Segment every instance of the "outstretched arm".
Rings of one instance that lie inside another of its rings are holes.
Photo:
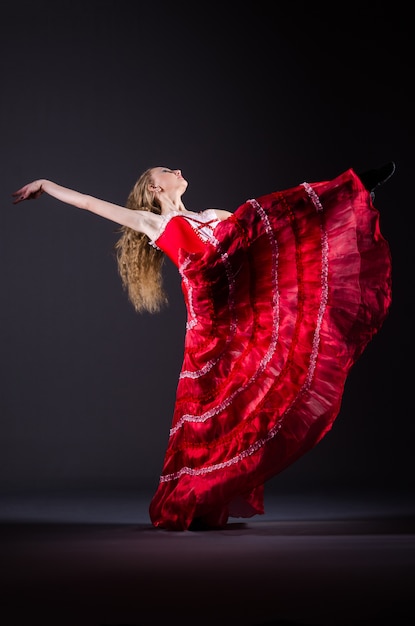
[[[13,205],[26,200],[36,199],[45,193],[65,203],[81,209],[87,210],[104,218],[146,234],[151,239],[157,235],[159,227],[160,216],[148,211],[132,210],[76,191],[59,185],[49,180],[43,179],[39,179],[28,184],[13,193]]]

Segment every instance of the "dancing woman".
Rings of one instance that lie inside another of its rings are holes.
[[[159,484],[150,504],[150,517],[154,527],[175,530],[223,527],[230,516],[247,518],[264,512],[263,484],[316,445],[331,428],[340,410],[344,386],[351,368],[385,320],[391,303],[391,262],[389,245],[380,232],[378,211],[374,205],[374,190],[394,173],[394,162],[359,175],[351,168],[330,180],[310,182],[248,200],[233,212],[215,209],[188,211],[181,199],[188,185],[180,170],[153,166],[139,177],[123,207],[75,191],[44,179],[35,180],[13,193],[14,203],[39,198],[44,192],[65,203],[89,211],[121,225],[120,236],[115,245],[118,268],[122,282],[136,311],[158,312],[167,302],[162,273],[166,254],[180,271],[187,315],[183,363],[179,377],[171,428]]]

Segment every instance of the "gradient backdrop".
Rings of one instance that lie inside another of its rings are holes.
[[[190,184],[183,200],[190,210],[218,207],[233,211],[247,199],[306,181],[326,180],[351,167],[361,171],[395,159],[397,174],[376,194],[383,234],[389,240],[393,254],[394,300],[388,319],[350,375],[339,417],[327,437],[312,451],[268,484],[268,489],[413,489],[414,222],[413,189],[413,18],[397,2],[332,4],[247,2],[235,4],[218,3],[91,1],[3,1],[0,8],[1,162],[0,262],[1,284],[0,331],[0,488],[3,493],[55,489],[155,489],[163,461],[182,356],[185,316],[178,271],[166,260],[165,281],[171,305],[157,316],[135,314],[117,276],[113,246],[117,238],[117,225],[45,197],[13,207],[10,193],[39,176],[122,205],[140,172],[149,166],[164,165],[180,168]]]

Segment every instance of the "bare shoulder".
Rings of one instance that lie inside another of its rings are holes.
[[[218,219],[222,221],[227,219],[232,215],[234,215],[232,213],[226,210],[218,209],[213,209],[215,212],[218,218]]]
[[[148,211],[136,210],[133,212],[137,223],[133,227],[134,229],[147,235],[151,239],[157,238],[161,228],[164,221],[164,216]]]

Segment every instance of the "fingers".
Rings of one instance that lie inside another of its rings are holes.
[[[12,193],[12,197],[14,198],[13,203],[14,204],[16,204],[26,199],[25,191],[25,187],[21,189],[16,191]]]
[[[24,200],[37,199],[42,193],[41,186],[33,184],[29,184],[12,193],[12,197],[16,199],[13,200],[13,204],[16,204]]]

